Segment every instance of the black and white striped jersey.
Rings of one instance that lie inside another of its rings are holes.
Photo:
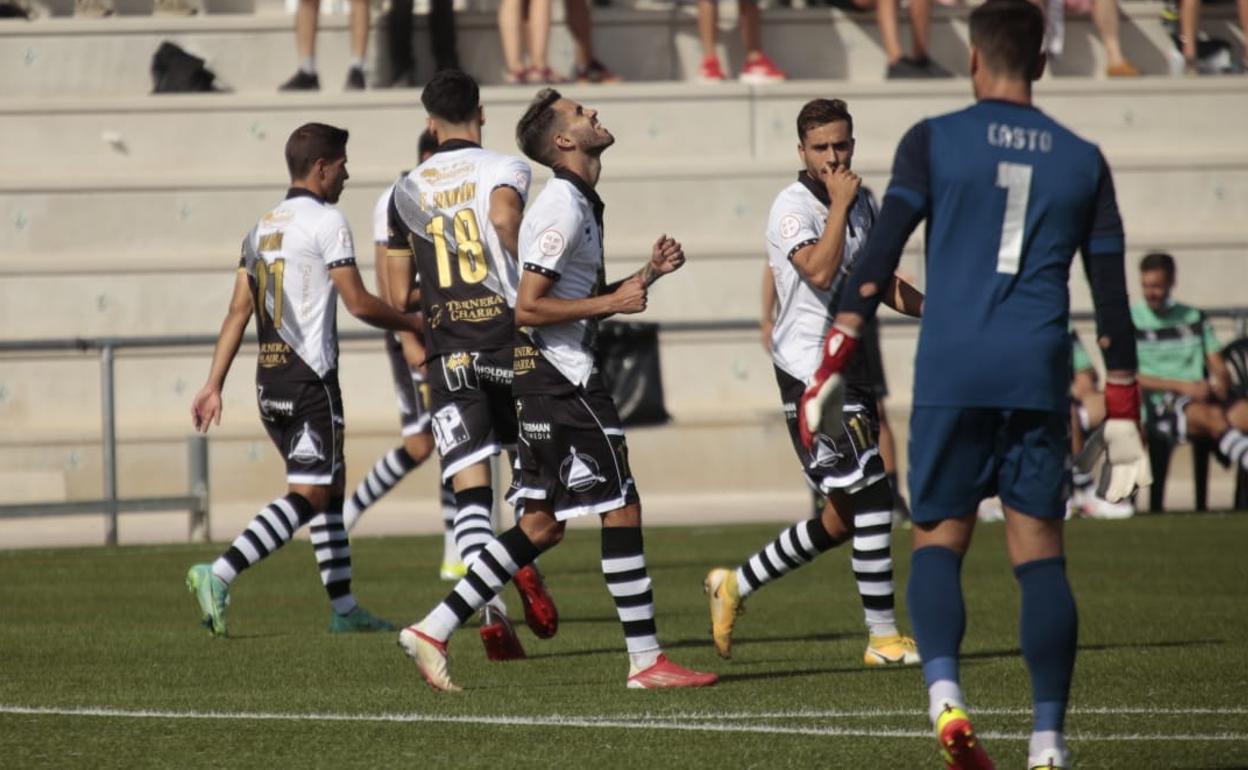
[[[796,379],[809,383],[820,360],[822,342],[832,322],[841,289],[855,264],[875,219],[878,208],[871,192],[862,187],[847,217],[845,244],[840,268],[828,290],[820,290],[805,281],[791,260],[798,250],[818,242],[825,230],[828,213],[827,193],[823,185],[802,172],[798,179],[780,192],[771,207],[766,233],[766,248],[778,300],[778,312],[772,335],[772,354],[775,365]]]
[[[392,257],[412,256],[421,291],[421,304],[426,320],[426,347],[431,358],[451,352],[495,350],[514,343],[514,307],[519,274],[514,256],[505,252],[490,218],[490,194],[499,187],[510,187],[526,200],[531,174],[528,163],[519,158],[489,151],[468,141],[454,140],[442,143],[430,158],[396,182],[387,213],[387,254]]]
[[[243,240],[239,268],[247,272],[255,307],[260,348],[257,373],[257,382],[314,380],[323,379],[336,368],[338,355],[336,319],[337,293],[329,274],[333,268],[356,264],[352,234],[343,213],[305,189],[292,188],[283,202],[263,216]]]

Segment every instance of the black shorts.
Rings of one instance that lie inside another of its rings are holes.
[[[270,439],[285,458],[288,484],[331,485],[344,479],[343,438],[345,425],[340,391],[336,372],[331,372],[323,381],[275,381],[256,384],[260,415]]]
[[[420,371],[411,369],[403,355],[401,343],[393,333],[386,335],[386,352],[390,364],[396,398],[400,414],[401,436],[406,437],[429,432],[431,419],[430,406],[430,390],[425,377]]]
[[[861,389],[852,388],[847,392],[844,407],[843,433],[839,438],[833,439],[823,434],[817,434],[811,451],[807,450],[800,441],[797,420],[797,407],[805,387],[803,383],[777,367],[775,370],[792,444],[812,488],[826,495],[836,488],[850,494],[886,477],[878,446],[879,423],[873,395]]]
[[[865,364],[866,373],[871,385],[872,392],[876,399],[882,399],[888,396],[888,389],[883,367],[882,352],[880,346],[878,319],[874,317],[863,326],[858,356],[862,357]]]
[[[441,460],[443,482],[461,470],[498,454],[504,446],[512,446],[516,440],[516,413],[511,390],[513,357],[513,348],[480,352],[461,352],[442,354],[428,364],[428,382],[431,391],[432,429]]]
[[[1150,434],[1162,437],[1171,445],[1178,445],[1188,442],[1186,408],[1192,401],[1190,397],[1171,392],[1149,394],[1144,398],[1145,416],[1145,424]]]
[[[586,386],[568,394],[552,395],[525,394],[517,398],[516,406],[520,429],[517,464],[518,470],[509,499],[511,503],[540,500],[549,503],[558,521],[591,514],[604,514],[640,501],[629,466],[624,431],[612,398],[596,373]]]

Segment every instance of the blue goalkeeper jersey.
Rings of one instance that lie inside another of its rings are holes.
[[[899,144],[887,196],[897,196],[923,214],[926,224],[926,297],[916,360],[914,403],[920,406],[982,407],[1051,410],[1065,408],[1071,378],[1068,283],[1073,254],[1082,248],[1085,260],[1098,255],[1122,255],[1124,239],[1110,171],[1099,149],[1033,107],[986,99],[966,109],[923,121],[912,127]]]

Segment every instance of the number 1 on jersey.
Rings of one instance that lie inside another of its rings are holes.
[[[484,280],[488,274],[488,268],[484,259],[484,247],[480,239],[480,231],[473,209],[467,208],[459,211],[454,215],[453,224],[458,270],[461,280],[467,284],[475,284]],[[448,288],[453,284],[454,278],[445,233],[445,219],[441,216],[436,216],[425,226],[426,233],[432,238],[435,250],[439,287]]]
[[[996,186],[1007,189],[1006,204],[1002,225],[997,264],[997,273],[1017,274],[1020,265],[1033,166],[1002,161],[998,163]]]

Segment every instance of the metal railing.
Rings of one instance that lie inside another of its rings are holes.
[[[106,544],[116,546],[118,539],[118,513],[189,511],[189,538],[193,541],[207,541],[209,534],[209,502],[210,494],[207,437],[195,434],[187,439],[188,490],[185,496],[119,498],[117,490],[115,387],[114,361],[117,351],[126,349],[180,348],[212,346],[217,341],[214,335],[152,336],[0,340],[0,354],[61,352],[98,353],[101,372],[103,498],[89,500],[0,504],[0,519],[45,516],[102,513],[107,517]],[[751,331],[758,328],[758,318],[699,321],[670,321],[658,323],[659,332],[671,333]],[[1224,307],[1205,310],[1209,318],[1230,319],[1236,324],[1238,337],[1248,335],[1248,307]],[[342,341],[381,340],[382,333],[370,330],[353,330],[339,333]],[[885,327],[918,325],[916,319],[886,315],[879,320]],[[1092,312],[1072,312],[1074,322],[1088,322],[1094,319]],[[244,344],[255,345],[255,337],[249,335]]]

